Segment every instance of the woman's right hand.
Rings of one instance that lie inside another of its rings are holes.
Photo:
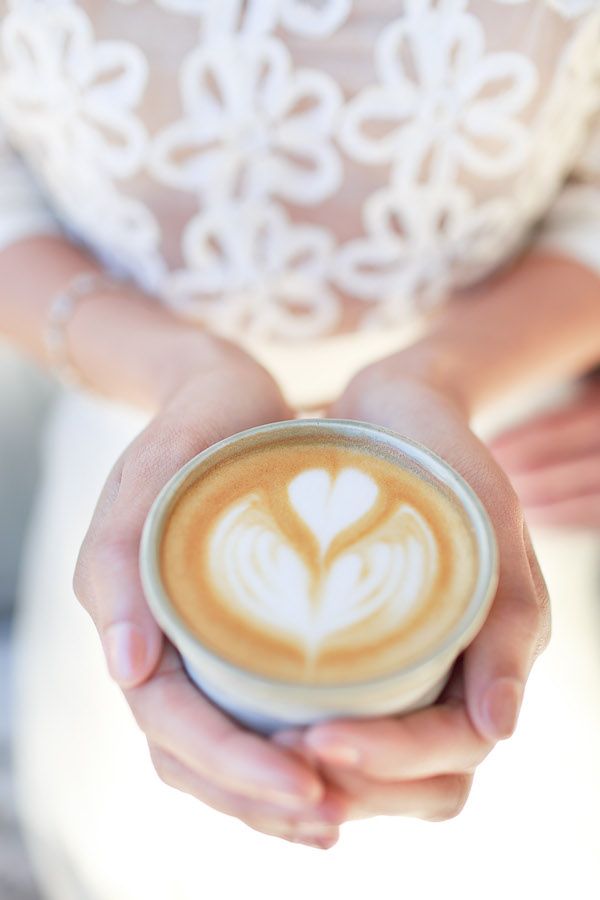
[[[328,788],[305,760],[270,740],[243,728],[210,703],[187,677],[177,650],[164,638],[144,599],[138,564],[140,538],[146,515],[160,489],[185,462],[213,443],[246,428],[291,417],[276,384],[262,368],[239,350],[224,351],[220,363],[197,369],[169,397],[162,409],[117,461],[102,492],[79,556],[74,579],[75,593],[96,624],[105,652],[110,673],[123,690],[134,716],[147,739],[153,764],[162,780],[225,813],[237,817],[255,829],[293,841],[326,848],[338,841],[338,824],[345,820],[344,801]]]

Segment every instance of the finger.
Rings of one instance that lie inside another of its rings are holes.
[[[531,420],[498,436],[490,442],[490,448],[499,463],[511,473],[524,471],[577,455],[584,451],[600,448],[600,393],[594,401]]]
[[[466,771],[474,768],[484,759],[492,748],[492,744],[481,736],[474,727],[463,703],[448,702],[396,718],[382,718],[358,721],[341,719],[309,728],[303,740],[320,761],[385,783],[396,780],[421,779],[453,771]]]
[[[125,696],[140,727],[151,743],[160,747],[197,774],[225,790],[263,801],[295,808],[317,803],[323,798],[324,788],[322,781],[306,762],[277,746],[271,741],[241,727],[209,702],[187,677],[178,654],[172,646],[167,644],[158,668],[149,680],[125,691]]]
[[[581,447],[576,458],[566,458],[523,472],[516,472],[510,477],[523,505],[528,507],[543,506],[600,492],[600,448],[595,452],[582,452]]]
[[[532,525],[544,527],[600,529],[600,491],[582,496],[570,498],[544,505],[527,506],[526,510],[528,522]]]
[[[384,780],[378,771],[375,777],[366,775],[362,769],[352,766],[329,763],[319,758],[319,754],[305,745],[303,741],[304,733],[298,730],[293,729],[278,733],[276,740],[285,746],[303,748],[305,753],[319,766],[329,786],[334,786],[348,798],[347,819],[361,819],[379,815],[405,815],[436,821],[453,817],[459,813],[465,804],[472,782],[475,765],[469,770],[420,779]],[[460,691],[457,687],[452,687],[447,696],[457,702]]]
[[[316,805],[295,811],[267,802],[247,798],[222,789],[209,780],[195,773],[169,753],[155,745],[150,745],[150,755],[157,774],[165,784],[190,795],[224,814],[239,819],[259,831],[288,839],[312,842],[327,841],[330,847],[339,837],[339,826],[347,817],[347,804],[341,804],[333,792]]]
[[[348,772],[386,783],[391,781],[428,778],[439,774],[473,770],[490,752],[492,744],[484,739],[475,728],[466,710],[464,696],[463,660],[461,656],[453,668],[451,676],[437,704],[422,710],[393,717],[370,719],[338,719],[315,725],[307,729],[287,729],[277,733],[273,739],[281,745],[303,753],[309,762],[319,766],[334,766],[339,772]]]
[[[509,737],[514,732],[521,706],[525,683],[534,662],[549,640],[550,618],[548,592],[536,559],[526,526],[522,523],[507,524],[497,529],[500,551],[500,573],[497,594],[484,626],[464,653],[465,694],[468,712],[475,727],[486,740],[495,741]],[[518,526],[522,536],[521,541],[514,541],[512,536]],[[531,571],[535,563],[535,576]]]
[[[162,653],[163,635],[146,604],[141,598],[142,590],[137,559],[116,541],[116,533],[112,533],[112,511],[119,492],[126,453],[124,453],[114,466],[98,500],[92,521],[80,549],[73,579],[73,590],[79,601],[91,617],[98,630],[111,676],[122,685],[135,684],[149,677]],[[114,606],[107,605],[102,586],[105,571],[116,568],[122,571],[121,589]]]
[[[300,753],[315,766],[335,766],[337,771],[355,774],[386,783],[393,780],[420,779],[450,772],[471,771],[491,752],[492,744],[482,738],[466,712],[464,694],[463,659],[461,655],[454,666],[451,675],[436,705],[416,712],[391,717],[366,720],[340,719],[313,726],[307,729],[287,729],[276,734],[273,739],[281,745]]]
[[[338,768],[325,766],[323,771],[328,780],[337,785],[350,797],[349,819],[361,819],[380,815],[413,817],[430,821],[443,821],[456,817],[463,809],[467,801],[473,780],[472,773],[456,773],[446,774],[420,780],[410,780],[398,782],[375,780],[364,777],[358,773],[345,771]]]
[[[155,497],[164,484],[200,448],[191,435],[183,436],[166,427],[146,429],[127,450],[114,468],[100,496],[92,522],[80,550],[74,582],[76,594],[93,619],[101,638],[111,676],[123,687],[134,685],[148,678],[156,665],[162,650],[162,634],[147,605],[142,587],[138,560],[140,538],[146,516]]]

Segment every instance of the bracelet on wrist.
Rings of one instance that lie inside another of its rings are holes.
[[[68,284],[53,297],[50,303],[43,335],[43,340],[51,370],[65,386],[93,389],[93,386],[86,381],[71,360],[69,351],[67,329],[79,303],[86,297],[99,292],[123,290],[123,283],[102,272],[89,271],[80,273],[73,277]]]

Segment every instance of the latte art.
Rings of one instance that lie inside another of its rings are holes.
[[[379,492],[377,485],[369,476],[354,468],[345,468],[334,478],[324,469],[310,469],[296,476],[288,486],[288,494],[292,507],[313,532],[323,553],[327,550],[335,536],[359,519],[372,508]]]
[[[340,684],[377,678],[419,659],[454,626],[466,608],[477,574],[477,555],[473,535],[464,512],[445,491],[409,467],[358,447],[341,446],[335,440],[296,439],[233,453],[189,483],[174,503],[165,522],[159,553],[162,582],[172,605],[189,630],[212,652],[237,666],[273,679],[308,684]]]
[[[315,552],[310,559],[293,545],[260,495],[252,494],[233,504],[221,517],[210,542],[209,556],[212,581],[219,586],[225,602],[234,611],[246,615],[250,622],[285,633],[300,645],[310,667],[327,640],[353,627],[361,627],[361,642],[369,630],[374,638],[395,628],[426,598],[438,567],[435,537],[422,516],[407,504],[400,504],[378,527],[348,544],[343,543],[344,533],[373,508],[380,490],[370,477],[356,468],[343,468],[334,479],[325,469],[309,469],[293,478],[287,489],[291,510],[303,521],[315,540]],[[343,541],[337,553],[330,552],[334,541]]]

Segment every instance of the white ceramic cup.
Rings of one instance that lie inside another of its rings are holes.
[[[426,448],[389,430],[354,421],[322,419],[302,419],[268,425],[244,431],[214,445],[193,458],[177,472],[158,495],[147,517],[140,546],[140,567],[143,586],[152,613],[167,636],[180,652],[186,671],[194,683],[216,704],[248,727],[263,733],[338,717],[369,717],[403,713],[424,707],[434,702],[444,688],[456,659],[473,639],[484,623],[494,598],[498,581],[498,551],[492,525],[480,501],[467,483],[452,467]],[[171,603],[161,579],[158,554],[165,522],[170,510],[190,481],[232,454],[301,435],[318,437],[333,435],[342,444],[369,448],[373,452],[397,459],[399,464],[450,492],[470,521],[478,555],[478,568],[475,586],[463,616],[432,650],[412,664],[384,677],[354,683],[306,685],[270,679],[239,667],[209,650],[183,621]]]

